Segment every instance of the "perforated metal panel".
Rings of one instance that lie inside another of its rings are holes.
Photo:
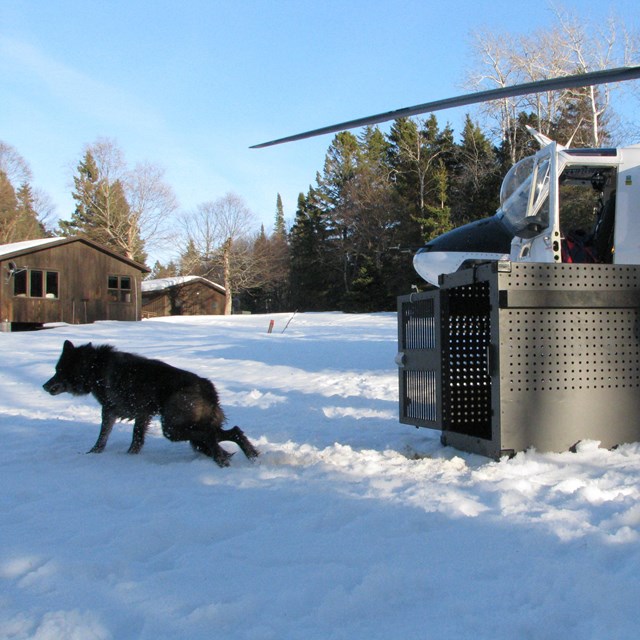
[[[503,392],[516,393],[534,391],[567,391],[640,387],[640,351],[637,347],[636,332],[637,315],[634,310],[530,309],[509,309],[505,314],[504,330],[506,334],[504,341],[514,343],[509,350]]]
[[[621,443],[640,440],[640,342],[638,338],[638,325],[640,302],[640,268],[634,266],[514,264],[510,271],[495,274],[499,303],[499,414],[495,417],[502,449],[520,450],[533,446],[540,450],[566,450],[580,440],[593,439],[608,447]]]
[[[489,312],[489,282],[479,282],[453,288],[447,291],[445,296],[443,324],[445,328],[443,339],[443,400],[444,428],[452,431],[485,438],[491,438],[491,382],[489,366],[491,316]]]
[[[589,264],[558,264],[536,263],[501,263],[505,270],[495,269],[500,278],[500,288],[506,290],[526,289],[535,290],[553,289],[572,290],[603,290],[607,291],[627,289],[636,289],[640,287],[640,275],[639,267],[632,265]]]
[[[440,290],[405,298],[399,326],[400,350],[401,422],[439,428],[444,442],[462,449],[496,457],[504,453],[533,447],[545,451],[564,451],[581,439],[597,439],[605,446],[640,440],[640,267],[615,265],[578,265],[498,263],[444,277]],[[430,299],[424,307],[420,295]]]

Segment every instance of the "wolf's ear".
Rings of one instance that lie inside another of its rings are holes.
[[[74,349],[74,345],[69,340],[65,340],[64,344],[63,345],[63,351],[71,350]]]

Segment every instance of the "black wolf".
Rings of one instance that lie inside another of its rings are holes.
[[[68,392],[74,395],[92,394],[102,406],[102,420],[99,436],[90,453],[99,453],[104,450],[116,418],[134,420],[133,437],[128,453],[138,453],[142,449],[146,431],[153,416],[160,415],[163,434],[171,441],[189,441],[194,449],[211,457],[221,466],[228,466],[231,454],[218,445],[222,441],[234,441],[249,459],[257,458],[258,452],[238,426],[224,430],[225,416],[220,406],[216,389],[209,380],[157,360],[119,351],[108,345],[94,346],[90,343],[76,347],[66,339],[53,377],[43,384],[43,389],[52,395]]]

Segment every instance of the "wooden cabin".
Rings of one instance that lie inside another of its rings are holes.
[[[0,320],[5,328],[23,329],[41,327],[44,323],[63,322],[72,324],[89,323],[99,320],[113,320],[132,321],[141,319],[141,281],[149,269],[116,253],[104,246],[82,237],[48,238],[0,245]]]
[[[142,281],[142,311],[143,317],[149,317],[179,315],[224,315],[226,292],[225,288],[218,284],[199,276],[182,276]]]

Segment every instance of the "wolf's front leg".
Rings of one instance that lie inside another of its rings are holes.
[[[136,418],[134,425],[132,441],[127,453],[134,454],[139,453],[143,446],[146,432],[151,418],[147,416],[146,416]]]
[[[101,453],[104,449],[107,443],[110,434],[116,419],[116,417],[110,410],[103,408],[102,413],[102,421],[99,436],[94,446],[90,449],[88,453]]]

